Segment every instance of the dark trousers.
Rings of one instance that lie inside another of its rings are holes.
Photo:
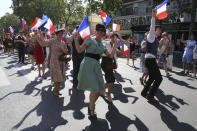
[[[24,63],[25,53],[24,49],[20,49],[22,50],[18,50],[18,56],[19,62],[20,62]]]
[[[142,91],[143,94],[147,95],[148,90],[149,92],[149,96],[155,96],[156,93],[163,79],[161,75],[160,71],[155,58],[149,58],[145,59],[145,66],[147,67],[149,74],[149,78],[145,85],[143,90]],[[151,86],[152,84],[152,88]]]
[[[77,87],[78,83],[78,80],[77,79],[80,67],[81,62],[83,59],[83,57],[72,56],[73,66],[73,87]]]

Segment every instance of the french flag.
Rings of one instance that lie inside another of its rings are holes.
[[[41,19],[37,17],[36,17],[34,22],[31,28],[29,29],[32,30],[37,30],[46,22]]]
[[[130,52],[129,48],[124,44],[124,49],[123,56],[125,56],[129,54]],[[119,39],[118,43],[120,47],[122,47],[122,43]]]
[[[113,23],[112,26],[112,31],[119,31],[120,29],[120,25],[118,24]]]
[[[164,2],[156,7],[157,11],[157,15],[156,15],[159,20],[161,20],[167,18],[168,15],[167,10],[167,4],[168,0],[165,0]]]
[[[86,14],[86,16],[81,24],[79,28],[79,33],[81,37],[84,41],[91,35],[90,32],[90,30],[88,22],[88,17]]]
[[[20,19],[20,20],[22,27],[23,31],[27,30],[26,24],[26,20],[23,18]]]
[[[54,26],[50,18],[47,19],[49,20],[47,20],[45,25],[44,26],[48,31],[51,35],[52,34],[55,32]]]
[[[14,33],[14,29],[11,25],[8,29],[8,30],[12,35]]]
[[[107,16],[106,12],[100,11],[99,12],[99,13],[101,17],[103,20],[105,26],[107,26],[111,20],[112,19],[108,16]]]
[[[107,28],[106,33],[107,38],[110,38],[110,34],[108,29]]]

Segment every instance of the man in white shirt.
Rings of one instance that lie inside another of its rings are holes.
[[[155,18],[157,13],[156,9],[153,9],[152,12],[152,17],[150,30],[147,36],[147,47],[145,57],[145,64],[148,70],[149,74],[149,78],[145,85],[143,91],[142,89],[141,95],[146,98],[150,101],[153,102],[157,102],[157,101],[154,97],[162,81],[163,80],[158,66],[156,61],[157,51],[159,43],[157,37],[158,39],[161,35],[161,28],[159,27],[155,27]],[[152,88],[151,86],[152,84]]]

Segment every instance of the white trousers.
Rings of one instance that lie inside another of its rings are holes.
[[[167,67],[168,69],[172,69],[173,65],[173,55],[168,55],[167,60]]]

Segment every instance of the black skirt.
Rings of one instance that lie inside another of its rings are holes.
[[[107,83],[114,83],[115,81],[114,73],[112,69],[110,70],[103,70],[105,74],[105,79]]]

